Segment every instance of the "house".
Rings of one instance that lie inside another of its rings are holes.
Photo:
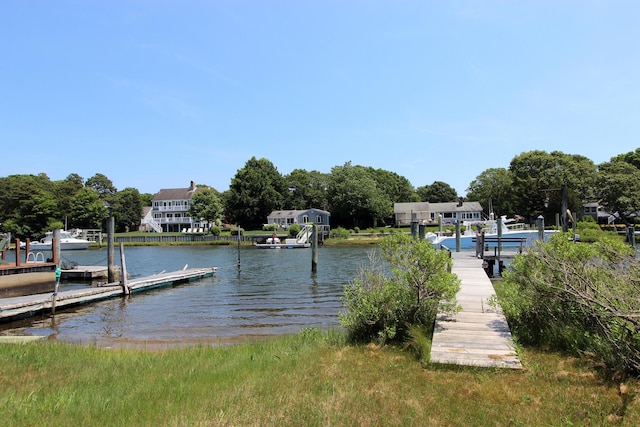
[[[291,224],[300,224],[313,223],[319,226],[319,230],[328,233],[330,230],[330,213],[326,211],[312,208],[313,209],[299,210],[287,210],[273,211],[267,218],[267,224],[277,224],[286,230]]]
[[[617,217],[603,210],[605,209],[597,202],[587,202],[582,204],[580,218],[587,216],[591,216],[597,224],[606,224],[614,222]]]
[[[203,231],[207,228],[207,224],[204,224],[188,215],[191,200],[197,189],[195,182],[191,181],[190,186],[186,188],[162,189],[156,194],[152,200],[151,213],[151,218],[147,215],[143,220],[142,226],[149,227],[157,232],[186,232]]]
[[[434,203],[427,202],[405,203],[394,203],[394,213],[396,226],[409,226],[412,222],[416,222],[424,224],[438,224],[441,217],[443,224],[454,224],[457,220],[464,221],[477,221],[482,220],[482,215],[483,209],[479,202],[466,202],[462,201],[456,202]]]

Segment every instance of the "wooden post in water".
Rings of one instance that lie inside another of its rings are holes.
[[[240,272],[241,268],[240,248],[240,234],[241,230],[239,224],[237,226],[237,265],[238,273]]]
[[[59,288],[59,284],[61,276],[60,259],[60,230],[58,229],[53,230],[52,243],[52,257],[53,261],[56,265],[55,276],[56,281],[55,281],[53,297],[52,298],[52,303],[51,314],[55,316],[55,312]]]
[[[121,266],[121,282],[123,290],[123,294],[125,295],[129,295],[130,291],[127,282],[127,274],[126,265],[123,242],[120,242],[119,245],[120,256]]]
[[[318,240],[317,225],[313,223],[312,230],[311,242],[312,248],[312,264],[311,269],[312,273],[316,273],[317,271],[318,257],[317,251],[318,245]]]
[[[456,240],[455,238],[456,244],[456,252],[460,252],[461,250],[461,224],[459,219],[457,219],[455,225],[455,234]]]
[[[110,211],[110,215],[107,221],[107,229],[108,237],[107,235],[108,269],[107,275],[108,277],[108,283],[114,283],[115,279],[115,271],[114,248],[114,234],[115,222],[114,217]]]

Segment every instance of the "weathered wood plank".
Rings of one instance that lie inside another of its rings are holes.
[[[521,364],[514,349],[512,336],[506,318],[488,303],[495,294],[492,284],[482,267],[482,260],[467,252],[453,253],[453,273],[457,275],[461,282],[461,287],[456,299],[463,310],[454,314],[441,313],[437,316],[432,343],[430,362],[471,366],[522,369]]]

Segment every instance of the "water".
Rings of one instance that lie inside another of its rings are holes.
[[[241,269],[238,273],[238,248],[233,246],[164,246],[160,247],[125,247],[126,264],[130,277],[142,277],[165,271],[181,270],[185,265],[192,267],[218,267],[214,276],[186,284],[135,294],[128,298],[117,298],[59,312],[52,318],[47,314],[24,320],[0,325],[0,334],[22,334],[41,335],[64,342],[88,343],[100,346],[120,346],[188,345],[195,342],[224,343],[240,340],[294,332],[306,327],[330,328],[339,326],[338,313],[342,308],[343,286],[355,277],[360,266],[368,263],[368,254],[372,248],[334,247],[322,247],[318,249],[318,273],[311,274],[311,249],[285,249],[277,250],[242,247],[240,251]],[[107,249],[63,252],[63,261],[75,261],[80,265],[107,265]],[[91,285],[77,283],[62,283],[61,290]]]

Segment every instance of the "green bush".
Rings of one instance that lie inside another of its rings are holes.
[[[295,223],[291,225],[290,224],[288,231],[289,236],[292,237],[296,237],[301,230],[301,226],[299,224]]]
[[[209,231],[210,234],[216,236],[220,236],[221,232],[221,228],[218,226],[214,226],[210,228]]]
[[[636,374],[640,373],[640,320],[637,315],[640,311],[640,264],[629,246],[617,239],[603,238],[592,244],[570,242],[569,233],[559,233],[546,243],[539,242],[525,253],[517,256],[504,276],[498,300],[519,342],[555,348],[577,354],[588,352],[596,355],[610,368],[618,371]]]
[[[425,240],[416,240],[404,234],[398,234],[383,238],[380,242],[381,257],[389,265],[387,270],[373,252],[370,257],[370,265],[361,269],[358,276],[344,288],[343,303],[348,312],[339,314],[341,323],[346,329],[350,340],[360,342],[374,340],[381,343],[394,342],[404,342],[409,336],[409,332],[412,326],[428,326],[433,324],[438,308],[452,311],[456,309],[455,295],[459,289],[459,282],[456,276],[450,273],[451,259],[445,251],[437,251]]]
[[[263,231],[277,231],[279,227],[277,223],[272,223],[270,224],[264,224],[262,228]]]
[[[330,239],[331,238],[342,239],[347,239],[351,236],[350,232],[346,229],[341,227],[337,227],[337,228],[332,229],[329,234]]]

